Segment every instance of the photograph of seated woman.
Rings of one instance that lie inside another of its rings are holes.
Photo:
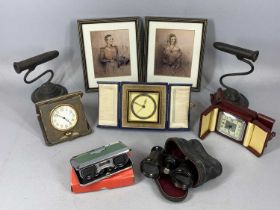
[[[193,48],[193,41],[194,35],[193,31],[172,29],[157,29],[156,34],[155,59],[155,66],[154,75],[170,76],[185,77],[190,77],[191,73],[192,56]]]
[[[119,37],[125,30],[114,31],[114,34],[106,32],[101,31],[93,32],[92,39],[93,52],[94,66],[95,77],[98,78],[104,77],[125,76],[130,75],[130,65],[129,52],[128,43],[122,43],[126,41]],[[115,35],[118,35],[118,44],[115,44],[114,35]],[[103,39],[102,43],[99,39]]]
[[[182,53],[180,48],[176,46],[176,39],[177,39],[175,34],[171,33],[168,38],[166,47],[164,47],[162,59],[162,63],[170,68],[175,70],[180,68],[181,67],[182,59]]]

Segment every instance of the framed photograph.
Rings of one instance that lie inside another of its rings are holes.
[[[78,20],[78,27],[84,75],[85,88],[86,92],[94,91],[98,90],[98,81],[126,81],[137,82],[141,80],[141,75],[140,35],[140,19],[137,17],[126,17],[124,18],[96,19]]]
[[[146,41],[145,50],[147,71],[144,79],[148,82],[159,82],[182,83],[192,84],[192,91],[200,91],[200,87],[201,73],[203,61],[205,40],[206,36],[207,19],[197,19],[175,18],[153,17],[145,17],[146,29]]]

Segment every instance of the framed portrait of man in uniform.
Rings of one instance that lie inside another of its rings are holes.
[[[206,33],[207,20],[205,19],[168,18],[164,17],[145,17],[146,35],[145,51],[146,59],[146,69],[145,78],[147,82],[161,82],[184,83],[192,84],[192,91],[200,91],[200,82],[204,52],[204,48]]]
[[[139,41],[140,37],[139,30],[139,17],[127,17],[125,18],[90,19],[84,20],[78,20],[79,33],[85,84],[86,92],[95,91],[98,87],[97,82],[100,81],[127,81],[136,82],[141,81],[142,73],[141,74],[140,48]]]

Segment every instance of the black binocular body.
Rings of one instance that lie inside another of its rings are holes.
[[[222,172],[222,166],[219,161],[214,158],[207,153],[202,145],[198,140],[194,139],[188,141],[181,138],[169,138],[166,142],[164,148],[157,146],[153,147],[149,155],[141,161],[140,168],[141,171],[146,177],[154,179],[160,190],[163,196],[167,199],[175,202],[184,200],[187,196],[188,192],[188,188],[200,186],[209,180],[218,177]]]
[[[115,157],[108,159],[102,161],[85,167],[80,169],[78,172],[79,174],[79,178],[78,176],[81,185],[87,185],[98,181],[109,175],[118,173],[130,166],[132,165],[131,161],[128,156],[127,154],[122,154]]]
[[[78,155],[71,158],[70,162],[75,171],[81,185],[87,185],[101,180],[105,178],[121,172],[127,169],[132,167],[132,163],[130,159],[129,154],[130,149],[126,145],[119,141],[119,142],[114,143],[106,145]]]

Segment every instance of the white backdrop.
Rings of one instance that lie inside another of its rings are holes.
[[[280,5],[278,1],[244,0],[228,1],[216,0],[208,1],[180,0],[150,1],[146,0],[136,1],[114,0],[54,1],[32,0],[21,1],[17,0],[5,1],[1,0],[0,5],[0,126],[1,135],[0,158],[0,194],[1,198],[0,209],[151,209],[279,209],[280,182],[279,177],[280,146],[279,139],[280,132],[279,125],[280,116],[278,107],[280,82],[279,60],[280,38],[279,10]],[[50,68],[55,70],[54,82],[65,85],[70,92],[84,89],[80,50],[76,20],[87,18],[118,17],[125,16],[150,16],[204,18],[209,19],[203,69],[201,92],[192,94],[192,101],[196,106],[191,113],[191,132],[153,132],[101,129],[95,128],[97,117],[97,93],[85,94],[83,100],[90,125],[94,128],[94,133],[76,140],[51,147],[45,146],[35,114],[35,108],[30,99],[31,92],[45,80],[28,85],[23,83],[23,74],[17,75],[11,63],[51,50],[57,50],[61,53],[58,58],[46,64],[39,66],[37,72]],[[215,134],[210,134],[203,143],[207,151],[222,162],[224,171],[221,176],[196,189],[191,189],[186,200],[178,204],[171,203],[163,198],[152,181],[145,178],[139,173],[139,163],[149,152],[153,145],[163,145],[166,138],[173,136],[188,138],[197,138],[199,114],[210,104],[209,95],[219,87],[218,79],[224,73],[248,70],[248,66],[238,61],[234,56],[217,51],[212,47],[213,41],[220,41],[250,49],[260,51],[259,59],[255,63],[255,72],[249,76],[228,80],[229,84],[243,92],[249,99],[251,108],[276,119],[275,130],[278,134],[265,151],[264,156],[258,159],[242,147]],[[72,156],[120,139],[132,148],[136,180],[136,184],[130,187],[76,195],[70,192],[70,166],[69,161]]]

